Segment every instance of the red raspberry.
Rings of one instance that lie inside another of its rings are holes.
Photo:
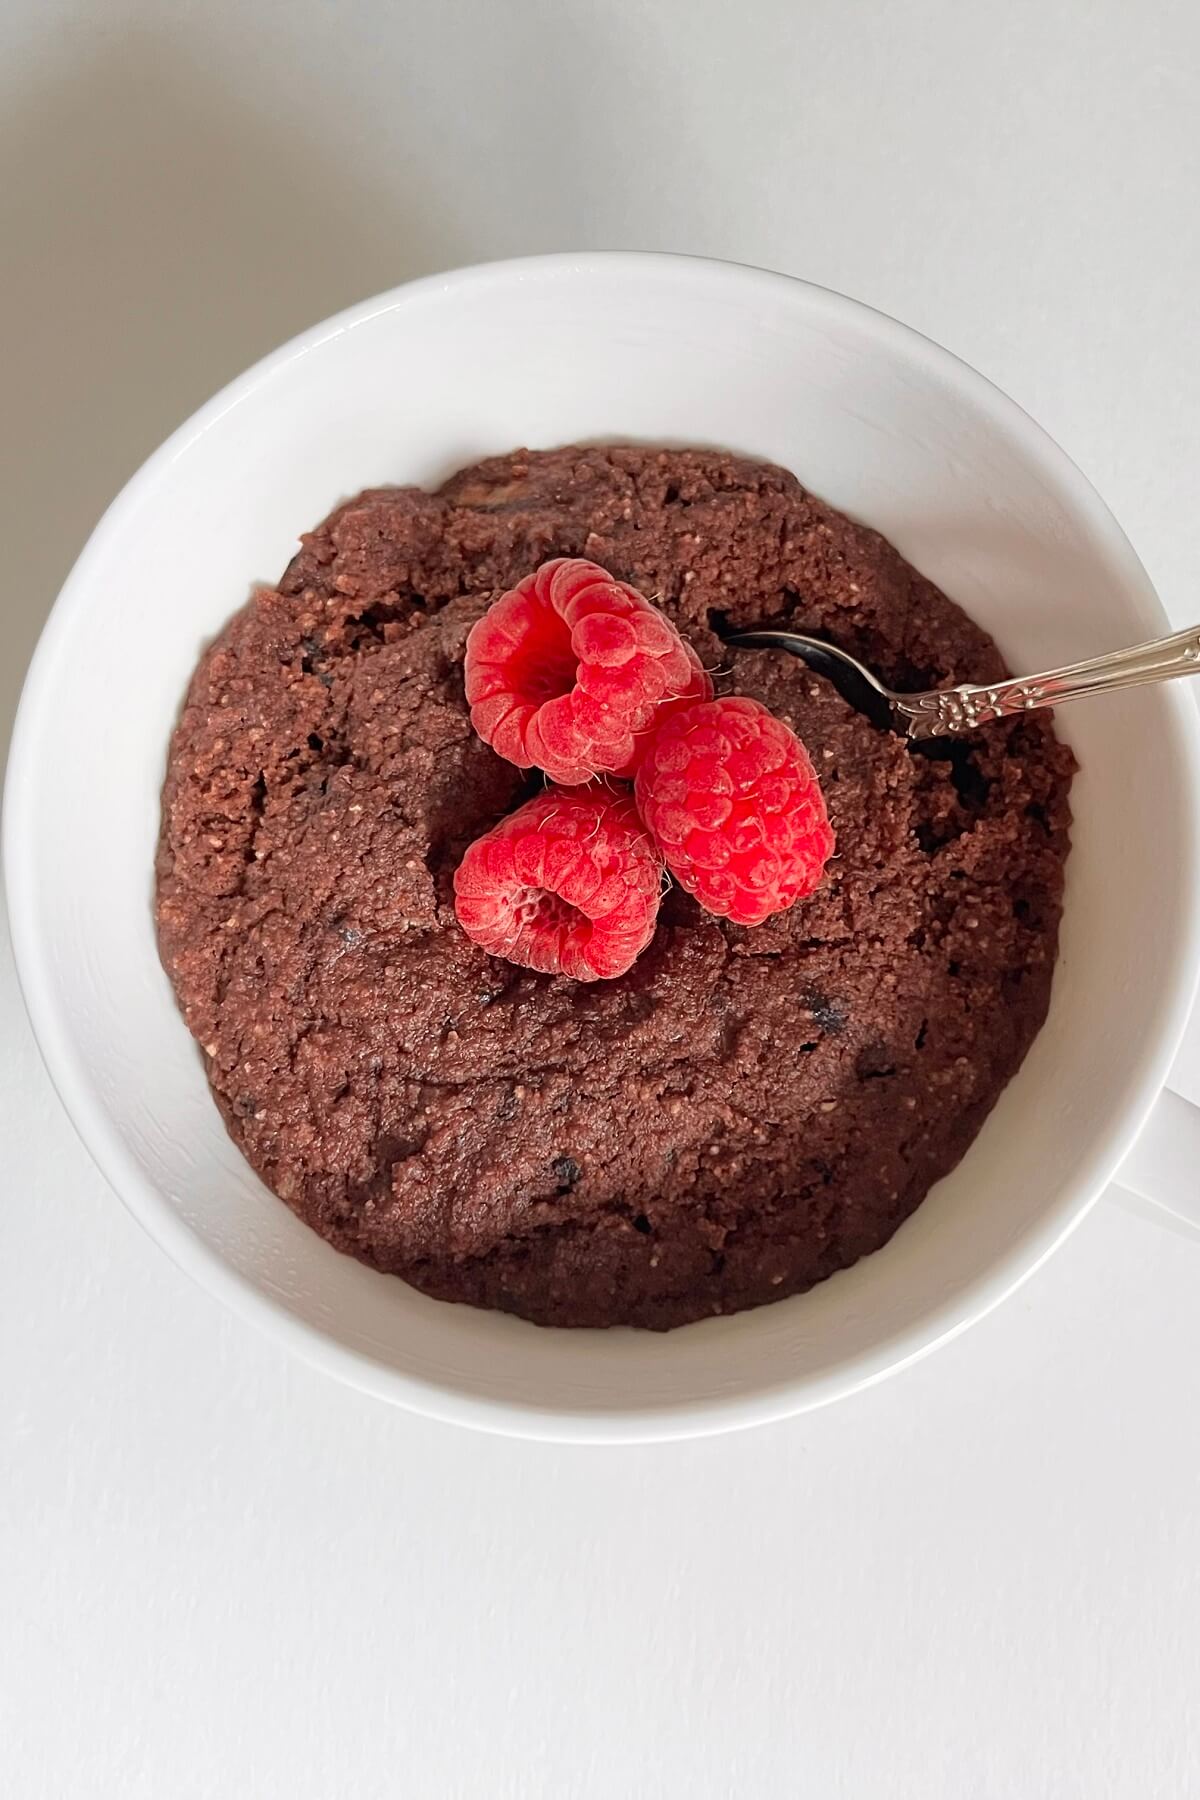
[[[690,678],[684,691],[675,697],[662,700],[657,705],[647,726],[635,735],[635,749],[632,757],[613,772],[620,779],[633,780],[657,732],[666,721],[678,711],[713,697],[713,684],[692,645],[681,639],[686,654],[692,666]]]
[[[468,936],[491,954],[546,973],[560,973],[580,981],[611,978],[624,974],[653,938],[661,893],[662,861],[640,821],[631,796],[613,794],[597,785],[582,789],[548,788],[469,846],[454,876],[456,914]]]
[[[733,697],[700,703],[674,714],[657,732],[636,778],[636,795],[642,816],[675,879],[707,909],[743,925],[756,925],[815,889],[834,845],[821,790],[806,750],[792,731],[755,700]]]
[[[640,594],[593,563],[575,558],[548,562],[495,602],[468,634],[464,683],[475,730],[501,755],[522,768],[538,767],[565,786],[584,783],[597,773],[633,771],[656,720],[657,708],[678,698],[709,698],[713,688],[697,657],[666,618]]]

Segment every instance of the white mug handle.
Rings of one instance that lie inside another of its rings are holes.
[[[1115,1196],[1143,1216],[1183,1231],[1189,1236],[1200,1237],[1200,1108],[1167,1088],[1160,1095],[1143,1130],[1114,1177]]]

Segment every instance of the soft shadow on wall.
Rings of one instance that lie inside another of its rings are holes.
[[[435,195],[406,193],[403,168],[379,176],[332,161],[318,124],[298,116],[295,132],[284,134],[221,87],[217,72],[160,43],[134,39],[80,70],[29,88],[0,124],[0,236],[10,262],[0,292],[0,337],[6,353],[6,460],[0,514],[6,592],[0,605],[0,761],[29,655],[59,586],[102,509],[146,455],[209,394],[275,344],[345,304],[415,275],[470,259]]]

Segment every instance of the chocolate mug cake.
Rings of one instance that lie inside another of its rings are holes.
[[[512,453],[464,470],[438,491],[376,488],[346,503],[310,534],[274,589],[259,589],[201,657],[170,747],[157,866],[157,920],[162,957],[232,1137],[267,1184],[330,1243],[438,1298],[509,1310],[544,1325],[669,1327],[796,1294],[879,1247],[963,1155],[1045,1019],[1056,953],[1074,761],[1044,713],[990,726],[969,742],[917,748],[871,725],[821,679],[783,654],[728,650],[727,628],[791,624],[844,645],[901,690],[1006,674],[994,642],[876,533],[827,507],[781,469],[713,451],[612,447]],[[619,978],[589,982],[520,967],[472,943],[455,916],[454,875],[470,844],[543,787],[541,777],[499,756],[473,729],[463,681],[465,639],[495,599],[551,557],[586,557],[652,599],[726,694],[757,700],[802,739],[819,780],[837,848],[817,889],[753,927],[714,916],[677,884],[664,895],[650,943]]]

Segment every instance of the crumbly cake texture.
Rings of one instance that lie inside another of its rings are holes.
[[[380,488],[348,501],[307,537],[276,589],[257,591],[201,658],[170,747],[156,875],[160,951],[231,1134],[262,1179],[331,1244],[440,1298],[505,1309],[546,1325],[668,1327],[794,1295],[881,1246],[965,1151],[1044,1020],[1049,998],[1068,845],[1071,756],[1043,714],[996,726],[943,754],[922,754],[852,711],[828,684],[785,655],[726,650],[717,634],[727,626],[790,625],[830,636],[903,690],[1007,673],[993,641],[876,533],[831,510],[778,468],[714,452],[618,447],[511,453],[460,472],[438,492]],[[472,730],[462,684],[465,635],[493,599],[551,556],[587,556],[654,598],[716,674],[717,692],[751,695],[794,726],[820,775],[838,850],[815,894],[753,929],[712,917],[676,888],[665,898],[653,941],[626,976],[588,984],[534,973],[485,954],[456,924],[452,876],[468,844],[541,786],[490,750]]]

